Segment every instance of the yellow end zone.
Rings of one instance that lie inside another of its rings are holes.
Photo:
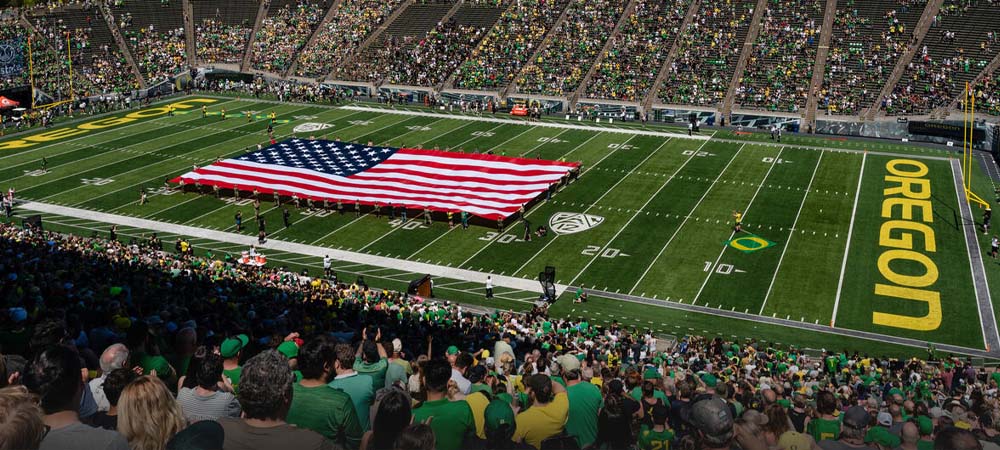
[[[21,139],[0,142],[0,151],[32,147],[36,145],[82,135],[95,130],[100,130],[119,126],[150,118],[166,115],[172,110],[178,110],[191,109],[201,105],[219,102],[216,99],[195,98],[139,110],[119,117],[109,117],[88,122],[73,126],[63,127],[25,137]]]

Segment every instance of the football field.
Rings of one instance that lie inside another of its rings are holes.
[[[190,227],[215,233],[195,240],[196,247],[218,254],[246,249],[235,236],[234,214],[241,210],[247,224],[241,235],[256,236],[251,201],[168,189],[163,181],[217,160],[239,155],[266,143],[267,113],[277,114],[276,138],[320,138],[391,146],[431,148],[581,162],[581,177],[526,212],[532,228],[545,224],[550,235],[525,242],[522,222],[511,223],[502,231],[487,226],[453,227],[438,221],[427,227],[413,210],[407,220],[305,208],[293,210],[291,227],[282,228],[280,212],[266,196],[261,211],[268,219],[272,250],[264,250],[273,263],[308,268],[318,275],[321,249],[337,250],[348,256],[338,262],[339,272],[364,274],[373,286],[399,289],[422,274],[405,263],[417,263],[464,271],[434,281],[438,297],[486,305],[480,292],[487,273],[505,279],[535,279],[548,265],[556,268],[557,284],[568,290],[554,309],[568,315],[590,314],[598,322],[614,320],[667,333],[736,333],[733,321],[779,320],[781,328],[803,323],[835,333],[843,329],[912,340],[982,351],[998,340],[989,284],[999,266],[978,262],[989,248],[988,235],[966,233],[982,213],[965,205],[956,176],[961,168],[945,151],[830,140],[785,138],[785,143],[731,134],[687,137],[685,129],[554,120],[543,123],[520,123],[453,114],[414,113],[367,107],[336,107],[205,96],[175,98],[176,115],[168,115],[162,105],[59,125],[44,131],[0,138],[0,187],[15,187],[19,200],[62,208],[42,211],[46,227],[79,233],[105,232],[120,217],[123,239],[158,231],[168,247]],[[527,308],[538,292],[500,280],[496,304],[506,308]],[[671,315],[684,306],[698,308],[695,329]],[[582,306],[570,303],[578,286],[588,290],[593,299]],[[282,248],[280,242],[318,249],[313,255]],[[705,308],[737,315],[738,319],[704,315]],[[16,211],[22,217],[41,210],[27,204]],[[742,232],[734,232],[734,213],[742,214]],[[361,256],[376,256],[391,264],[372,264]],[[831,334],[818,342],[848,343]],[[138,203],[141,189],[150,195],[145,206]],[[256,118],[249,122],[243,112],[252,111]]]

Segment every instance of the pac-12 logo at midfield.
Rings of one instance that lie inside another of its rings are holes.
[[[323,123],[314,123],[310,122],[308,123],[304,123],[297,126],[293,129],[293,132],[298,133],[306,133],[318,131],[333,127],[332,125]]]
[[[578,233],[596,227],[604,221],[603,217],[579,213],[559,212],[550,217],[549,226],[552,231],[560,235]]]

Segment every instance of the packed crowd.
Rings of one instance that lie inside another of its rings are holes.
[[[564,20],[557,28],[544,49],[525,68],[516,80],[518,91],[524,93],[551,95],[572,95],[577,89],[614,30],[628,2],[621,0],[572,0]]]
[[[138,28],[129,28],[121,30],[124,37],[131,47],[135,51],[136,61],[146,78],[147,83],[152,85],[162,81],[184,70],[186,63],[186,43],[184,29],[180,28],[167,30],[158,30],[151,24],[146,27]]]
[[[975,91],[976,97],[976,106],[977,111],[994,116],[1000,116],[1000,71],[996,71],[992,74],[983,78],[977,86]],[[960,103],[959,108],[964,106]]]
[[[477,49],[472,52],[471,57],[460,66],[456,78],[455,87],[468,89],[493,89],[505,87],[511,83],[533,54],[547,32],[555,23],[567,6],[568,0],[516,0],[501,16],[496,25],[480,43]]]
[[[330,74],[334,67],[352,54],[372,32],[378,28],[401,2],[400,0],[343,0],[332,18],[319,30],[314,45],[299,55],[295,75],[312,78],[323,78]]]
[[[997,448],[1000,438],[1000,404],[997,400],[999,373],[973,367],[969,361],[953,357],[903,360],[828,350],[816,355],[792,348],[776,348],[752,339],[737,342],[691,336],[669,343],[642,329],[613,322],[597,326],[585,318],[557,319],[539,305],[526,312],[471,311],[458,305],[368,287],[361,277],[351,284],[330,270],[316,277],[279,268],[242,267],[227,255],[198,254],[188,241],[179,237],[172,252],[153,234],[128,240],[68,236],[0,223],[0,299],[6,312],[0,319],[0,449],[333,449],[632,449],[768,449],[955,450]]]
[[[469,55],[488,30],[482,27],[460,24],[454,20],[449,21],[438,25],[422,39],[409,51],[389,62],[391,69],[386,79],[387,83],[423,86],[438,86],[448,78]]]
[[[818,108],[826,109],[829,114],[839,114],[856,115],[875,102],[882,87],[912,38],[912,27],[926,3],[920,0],[895,0],[879,19],[873,19],[877,5],[873,7],[859,3],[848,3],[847,8],[838,8],[831,47],[827,62],[823,88],[819,95]]]
[[[629,16],[620,33],[613,38],[613,42],[603,56],[600,63],[586,90],[588,97],[637,102],[641,102],[652,87],[655,80],[667,57],[689,7],[689,0],[675,0],[669,2],[646,0],[636,0],[633,13]]]
[[[765,9],[756,43],[752,50],[737,93],[737,103],[744,107],[762,108],[772,111],[794,112],[805,106],[819,42],[825,7],[825,2],[811,0],[771,0]]]
[[[19,64],[10,66],[14,69],[0,77],[0,88],[4,89],[30,85],[33,76],[35,88],[47,94],[56,99],[69,99],[69,72],[65,53],[61,53],[49,43],[58,39],[63,41],[54,45],[60,45],[65,48],[64,37],[60,35],[57,39],[55,30],[38,31],[30,36],[26,36],[20,23],[16,20],[5,20],[0,23],[0,41],[5,41],[20,47],[22,58]],[[31,64],[29,64],[29,44],[30,46]]]
[[[252,68],[282,74],[291,66],[299,50],[305,46],[313,31],[319,24],[326,11],[326,4],[315,3],[310,0],[299,0],[298,2],[282,5],[277,11],[271,10],[260,26],[253,44]],[[278,5],[272,5],[273,9]]]
[[[997,45],[1000,41],[1000,35],[988,27],[981,30],[976,27],[959,30],[952,28],[965,23],[963,16],[967,15],[972,7],[981,5],[998,6],[1000,2],[992,1],[950,0],[945,2],[939,14],[934,20],[919,51],[913,58],[885,104],[885,111],[890,114],[916,114],[929,112],[935,108],[946,105],[959,95],[964,88],[964,81],[969,81],[982,71],[996,54]],[[957,41],[956,33],[962,34]],[[972,45],[966,48],[967,43]]]
[[[248,39],[252,31],[252,25],[248,21],[238,24],[227,24],[219,18],[204,18],[196,27],[196,51],[198,60],[203,63],[212,64],[216,63],[237,64],[241,63]]]
[[[81,97],[111,93],[122,93],[135,88],[137,84],[133,73],[114,43],[104,42],[97,46],[92,38],[94,26],[102,27],[106,25],[101,18],[99,10],[95,7],[84,11],[83,24],[77,24],[58,16],[42,16],[36,17],[33,24],[36,30],[45,37],[44,41],[35,43],[35,45],[49,44],[55,55],[60,55],[64,69],[68,74],[70,67],[66,62],[71,56],[73,75],[73,89],[76,97]],[[49,94],[64,96],[69,94],[69,86],[62,87],[49,86],[54,92],[43,89]],[[50,83],[48,80],[40,79],[36,73],[36,86]],[[64,76],[59,82],[67,82]],[[33,45],[33,53],[37,48]]]
[[[657,97],[665,103],[709,106],[722,102],[728,89],[753,13],[754,4],[739,0],[727,0],[713,3],[704,3],[692,21],[679,38],[679,51],[669,68]]]

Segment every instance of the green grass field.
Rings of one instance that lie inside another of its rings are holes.
[[[787,137],[783,146],[757,135],[719,134],[708,141],[617,132],[492,123],[458,115],[424,116],[220,97],[207,105],[213,113],[225,108],[230,118],[202,117],[200,105],[187,98],[172,118],[154,107],[129,117],[123,112],[97,122],[92,119],[37,133],[0,139],[0,186],[17,188],[17,198],[232,233],[235,210],[253,215],[248,202],[163,189],[163,181],[221,157],[236,156],[266,141],[266,120],[248,123],[239,111],[274,112],[285,121],[274,128],[278,139],[293,136],[293,127],[308,122],[332,125],[315,137],[379,144],[500,153],[582,162],[585,171],[579,179],[526,213],[532,224],[546,224],[558,213],[580,213],[602,218],[597,226],[578,232],[522,242],[520,224],[498,233],[492,227],[450,228],[444,222],[425,227],[411,213],[409,222],[302,209],[293,212],[293,227],[279,230],[280,216],[268,201],[263,208],[273,239],[484,272],[482,279],[436,279],[437,296],[482,305],[481,287],[486,273],[534,279],[545,266],[556,266],[559,284],[652,299],[663,303],[693,305],[934,342],[973,349],[985,349],[951,166],[943,150],[810,137]],[[793,329],[595,297],[587,305],[573,305],[567,293],[552,311],[567,315],[593,314],[670,334],[712,333],[823,347],[876,348],[899,355],[920,350],[819,333],[806,335]],[[899,205],[887,213],[883,202],[900,182],[886,179],[893,161],[913,159],[926,167],[927,212],[915,207],[910,218]],[[940,320],[932,329],[915,330],[912,321],[875,321],[876,313],[915,318],[930,316],[930,303],[875,294],[876,285],[897,282],[939,296]],[[399,290],[419,275],[390,267],[372,267],[338,262],[339,272],[364,274],[371,284]],[[933,278],[925,265],[903,258],[887,263],[895,279],[887,279],[877,263],[890,248],[879,232],[891,220],[909,223],[888,233],[900,246],[937,267]],[[65,215],[45,215],[47,227],[76,233],[107,232],[107,224]],[[534,292],[500,287],[496,306],[525,309],[538,295]],[[319,271],[319,257],[268,251],[271,262]],[[200,239],[194,245],[215,252],[239,252],[240,245]],[[743,211],[743,233],[733,232],[733,211]],[[997,284],[996,264],[987,264],[991,293]],[[974,186],[983,195],[991,182],[978,174]],[[150,232],[139,228],[120,227],[124,237]],[[138,205],[140,188],[151,192],[148,204]],[[979,251],[989,250],[988,236],[980,236]],[[48,160],[48,173],[39,171],[42,156]],[[242,233],[256,234],[252,225]]]

